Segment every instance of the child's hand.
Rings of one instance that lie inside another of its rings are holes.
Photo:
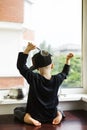
[[[29,50],[33,50],[37,47],[35,45],[30,42],[28,42],[27,49]]]
[[[75,55],[73,53],[69,53],[66,58],[66,64],[70,65],[70,59]]]
[[[28,54],[30,51],[35,49],[37,47],[35,45],[30,42],[28,42],[28,44],[25,50],[24,49],[24,53]]]
[[[73,53],[69,53],[67,56],[67,60],[69,60],[75,55]]]

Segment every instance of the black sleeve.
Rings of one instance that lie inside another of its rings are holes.
[[[23,52],[21,52],[18,54],[17,65],[17,69],[19,70],[20,74],[22,74],[25,78],[26,76],[26,74],[28,70],[29,69],[26,65],[28,54],[23,54]]]
[[[69,73],[70,69],[70,65],[65,64],[63,68],[62,73],[66,74],[66,77]]]
[[[65,64],[63,68],[62,72],[57,75],[58,82],[59,86],[60,86],[60,85],[64,80],[65,78],[66,80],[68,73],[69,75],[70,65]]]
[[[34,78],[36,78],[36,74],[29,68],[28,68],[26,64],[27,60],[28,54],[23,54],[25,53],[21,52],[18,54],[17,65],[17,67],[21,75],[26,79],[29,84],[31,84],[32,83]]]

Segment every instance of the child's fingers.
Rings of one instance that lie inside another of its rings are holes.
[[[67,56],[68,59],[73,57],[75,55],[73,53],[69,53]]]
[[[28,45],[35,45],[31,42],[28,42]]]
[[[71,53],[70,52],[69,57],[73,57],[74,55],[75,54]]]
[[[36,44],[35,46],[32,42],[28,42],[27,48],[28,47],[32,49],[35,49],[36,48]]]

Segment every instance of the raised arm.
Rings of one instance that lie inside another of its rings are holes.
[[[73,53],[69,53],[66,57],[65,65],[64,66],[62,72],[58,74],[59,85],[60,84],[62,83],[64,79],[66,79],[69,73],[70,69],[70,59],[74,56]]]
[[[66,74],[67,75],[68,75],[70,68],[70,62],[71,58],[75,55],[73,53],[69,53],[66,57],[66,61],[63,69],[62,72]]]
[[[25,77],[28,70],[29,69],[26,65],[28,55],[30,51],[35,49],[37,47],[31,43],[28,43],[27,47],[25,48],[24,52],[20,52],[18,55],[17,63],[17,67],[21,74]]]

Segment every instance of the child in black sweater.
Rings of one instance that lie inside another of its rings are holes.
[[[50,55],[49,53],[44,51],[40,51],[33,56],[32,58],[33,66],[29,68],[26,65],[26,63],[29,52],[37,48],[34,44],[30,43],[29,42],[24,52],[20,52],[18,56],[17,65],[17,67],[22,76],[26,79],[30,86],[29,91],[27,103],[26,108],[16,108],[14,111],[14,115],[20,120],[24,121],[25,123],[32,124],[36,126],[40,126],[42,124],[40,123],[45,123],[49,122],[56,125],[57,124],[58,124],[62,121],[63,115],[61,111],[57,110],[58,102],[59,104],[58,97],[58,91],[59,87],[64,80],[67,76],[69,72],[70,64],[70,60],[73,56],[72,52],[68,54],[66,58],[66,62],[62,71],[62,72],[55,75],[51,75],[51,70],[53,69],[53,65],[51,57],[51,53]],[[33,72],[34,69],[38,69],[39,73]]]

